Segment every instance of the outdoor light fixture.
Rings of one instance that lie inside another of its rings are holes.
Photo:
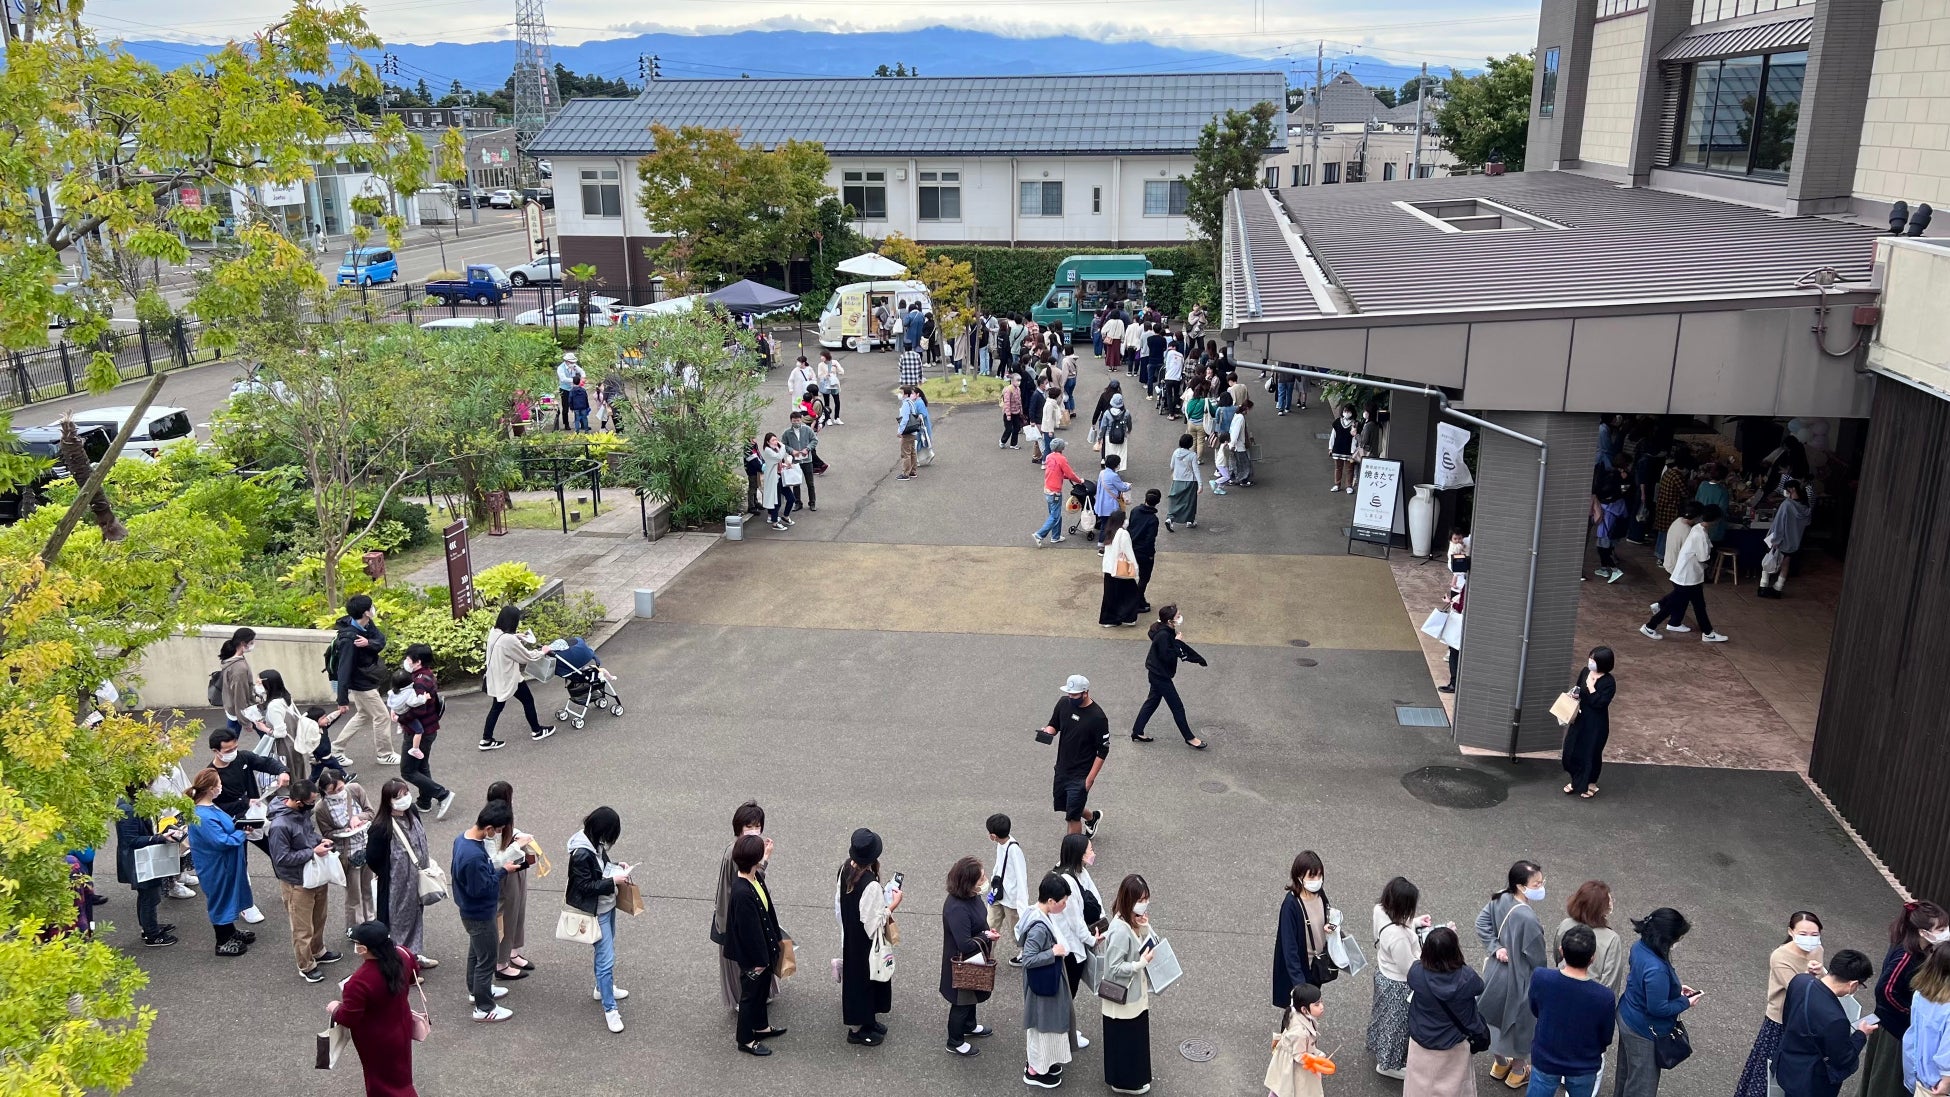
[[[1909,218],[1907,235],[1914,237],[1922,236],[1930,224],[1933,213],[1932,207],[1927,203],[1919,203]]]
[[[1902,235],[1905,224],[1909,218],[1909,208],[1907,202],[1902,200],[1897,200],[1891,207],[1888,217],[1891,235]]]

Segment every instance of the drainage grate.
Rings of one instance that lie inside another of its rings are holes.
[[[1216,1045],[1210,1041],[1198,1038],[1191,1038],[1180,1043],[1178,1051],[1186,1060],[1199,1063],[1210,1062],[1216,1057],[1217,1051]]]
[[[1460,809],[1477,809],[1493,807],[1507,799],[1508,785],[1498,778],[1477,770],[1455,767],[1433,766],[1413,771],[1403,776],[1400,784],[1418,800],[1438,806]]]
[[[1441,707],[1432,707],[1397,705],[1395,710],[1399,725],[1409,727],[1449,727],[1450,725],[1445,709]]]

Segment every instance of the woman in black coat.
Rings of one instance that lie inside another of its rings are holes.
[[[947,896],[943,908],[943,942],[939,991],[950,1006],[947,1030],[947,1050],[965,1058],[979,1053],[966,1039],[990,1036],[994,1030],[977,1023],[977,1006],[988,999],[991,992],[956,989],[953,985],[953,961],[982,957],[992,964],[991,943],[1000,935],[987,927],[987,907],[980,896],[984,884],[982,863],[975,857],[963,857],[952,866],[946,881]]]
[[[738,873],[731,883],[722,950],[724,957],[737,965],[741,977],[736,1037],[740,1051],[757,1056],[769,1056],[772,1050],[760,1041],[785,1034],[786,1028],[770,1026],[767,1016],[768,998],[780,953],[782,936],[773,899],[756,873],[765,856],[765,839],[748,833],[735,841],[731,856]]]
[[[1144,734],[1144,729],[1161,702],[1167,704],[1185,742],[1196,749],[1205,749],[1206,743],[1194,736],[1187,722],[1184,706],[1173,681],[1180,659],[1204,666],[1208,662],[1178,637],[1183,621],[1176,604],[1163,606],[1158,612],[1159,620],[1150,629],[1150,649],[1146,659],[1146,671],[1151,689],[1137,716],[1130,738],[1138,742],[1152,742],[1153,738]]]
[[[881,839],[870,828],[858,828],[851,837],[849,856],[838,872],[836,899],[842,930],[842,1012],[849,1043],[875,1047],[883,1042],[887,1029],[876,1017],[891,1011],[892,979],[877,980],[872,977],[874,945],[901,900],[898,889],[884,889],[879,882]]]
[[[1615,682],[1613,677],[1614,655],[1609,647],[1600,646],[1592,650],[1586,665],[1575,680],[1570,692],[1578,699],[1578,711],[1567,728],[1562,755],[1562,765],[1571,778],[1561,791],[1588,799],[1596,795],[1599,789],[1596,783],[1602,764],[1602,753],[1609,736],[1609,706],[1615,696]]]

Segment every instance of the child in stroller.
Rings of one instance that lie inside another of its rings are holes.
[[[570,721],[574,728],[583,728],[590,708],[605,709],[618,718],[624,714],[624,702],[612,687],[616,676],[603,667],[598,656],[581,636],[566,640],[558,640],[549,645],[556,671],[561,675],[568,697],[557,718]]]

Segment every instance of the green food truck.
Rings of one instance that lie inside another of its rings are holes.
[[[1144,255],[1076,255],[1064,259],[1058,266],[1053,283],[1041,301],[1031,309],[1032,318],[1039,324],[1061,323],[1066,333],[1088,332],[1091,319],[1098,309],[1111,302],[1146,299],[1146,279],[1174,276],[1171,270],[1154,269]]]

